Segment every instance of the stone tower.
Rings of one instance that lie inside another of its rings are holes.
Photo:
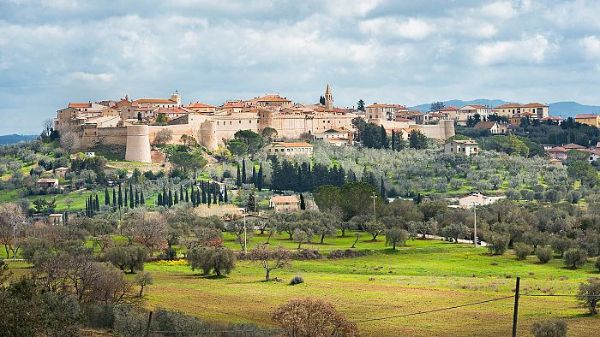
[[[149,137],[149,125],[128,125],[127,128],[127,136],[126,151],[125,160],[130,161],[134,161],[148,163],[152,163],[151,157],[151,153]]]
[[[182,105],[181,96],[180,94],[177,90],[171,95],[170,99],[176,102],[176,106],[179,107]]]
[[[327,111],[331,111],[333,108],[333,97],[332,92],[330,88],[329,84],[327,84],[324,97],[325,99],[325,110]]]

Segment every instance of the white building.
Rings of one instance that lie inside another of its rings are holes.
[[[444,151],[446,153],[458,153],[463,154],[467,156],[475,155],[479,153],[479,148],[477,142],[470,140],[454,140],[449,142],[445,144]]]

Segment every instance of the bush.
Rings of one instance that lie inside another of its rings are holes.
[[[297,251],[293,252],[292,257],[292,259],[301,260],[313,260],[320,259],[323,257],[319,251],[317,250],[306,249],[302,249]]]
[[[549,320],[547,321],[537,322],[533,324],[532,328],[532,332],[535,337],[567,337],[567,324],[562,320]]]
[[[528,257],[527,256],[531,254],[533,250],[531,246],[527,244],[522,242],[515,243],[514,250],[517,260],[524,260]]]
[[[547,246],[539,246],[535,251],[535,253],[540,262],[544,264],[548,262],[552,259],[553,255],[553,252],[551,248]]]
[[[364,256],[368,254],[368,251],[364,251],[364,250],[361,251],[357,250],[347,249],[345,250],[334,250],[329,253],[328,258],[330,259],[351,258]]]
[[[487,247],[492,255],[500,255],[504,254],[508,247],[509,239],[509,235],[505,234],[494,233],[488,238],[487,243]]]
[[[600,301],[600,278],[590,278],[587,283],[581,283],[579,287],[579,291],[577,297],[580,304],[584,307],[588,309],[590,314],[593,315],[597,314],[597,306]]]
[[[299,284],[304,283],[304,280],[302,276],[296,275],[291,279],[289,284],[291,285],[295,285]]]
[[[564,262],[566,266],[570,268],[575,269],[584,265],[587,261],[587,252],[581,249],[573,248],[568,250],[567,250],[564,255]]]

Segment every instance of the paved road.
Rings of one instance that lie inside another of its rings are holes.
[[[424,236],[429,239],[445,240],[445,238],[440,236],[432,235],[427,234],[427,235]],[[458,243],[473,244],[473,241],[471,240],[462,239],[458,239]],[[487,243],[483,241],[481,241],[479,245],[483,247],[487,246]]]

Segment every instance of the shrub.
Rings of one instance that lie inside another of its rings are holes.
[[[281,337],[304,337],[327,336],[350,337],[358,336],[358,330],[355,324],[349,321],[341,314],[329,303],[322,300],[314,299],[296,299],[284,304],[277,308],[273,314],[272,319],[282,327]]]
[[[552,259],[553,255],[553,252],[551,248],[547,246],[539,246],[535,251],[535,253],[540,262],[544,264],[548,262]]]
[[[296,275],[291,279],[289,284],[291,285],[295,285],[299,284],[304,283],[304,280],[302,276]]]
[[[363,251],[359,250],[347,249],[345,250],[334,250],[329,253],[328,257],[329,259],[350,258],[359,257],[364,256],[368,254],[368,251],[362,250]]]
[[[317,250],[306,249],[302,249],[296,251],[292,253],[292,259],[301,260],[310,260],[321,259],[322,257],[321,253]]]
[[[509,235],[505,234],[494,233],[488,238],[487,243],[487,247],[492,255],[502,255],[507,250],[509,241]]]
[[[600,299],[600,278],[590,278],[587,283],[581,283],[579,287],[577,298],[581,305],[589,310],[589,313],[593,315],[597,314],[597,306]]]
[[[567,324],[562,320],[547,320],[549,321],[535,322],[532,327],[532,332],[535,337],[567,337]]]
[[[584,265],[587,261],[587,252],[581,249],[573,248],[568,250],[567,250],[564,255],[564,262],[566,266],[570,268],[575,269]]]
[[[522,242],[515,243],[514,250],[517,260],[525,260],[532,252],[533,251],[531,246],[527,244]]]

